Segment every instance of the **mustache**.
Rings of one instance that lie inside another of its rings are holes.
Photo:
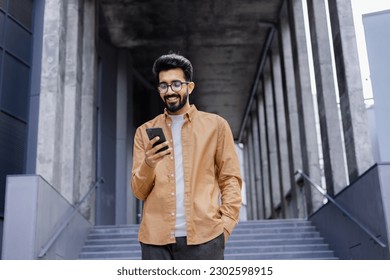
[[[164,96],[164,98],[165,102],[168,98],[172,97],[176,97],[180,99],[180,95],[178,94],[170,94],[172,95],[168,95]]]

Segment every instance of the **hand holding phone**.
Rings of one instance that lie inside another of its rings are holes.
[[[146,130],[149,140],[151,140],[156,137],[157,137],[158,135],[159,139],[155,144],[154,142],[153,147],[165,142],[166,140],[165,136],[161,127],[155,127],[151,128],[147,128]],[[165,146],[157,151],[156,153],[158,153],[160,152],[168,149],[168,146]]]

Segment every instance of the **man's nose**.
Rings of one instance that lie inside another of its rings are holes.
[[[176,93],[174,90],[173,92],[172,85],[168,85],[168,89],[166,94],[172,93]]]

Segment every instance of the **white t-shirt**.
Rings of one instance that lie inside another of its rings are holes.
[[[169,115],[172,119],[172,124],[171,128],[172,132],[174,149],[175,169],[176,187],[176,216],[175,237],[182,237],[187,235],[186,227],[186,223],[184,201],[184,178],[183,163],[182,152],[181,129],[183,124],[185,120],[183,115]]]

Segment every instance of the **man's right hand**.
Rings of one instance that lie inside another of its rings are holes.
[[[149,141],[149,142],[146,148],[145,155],[145,163],[149,166],[153,168],[155,168],[158,162],[162,160],[165,156],[171,153],[172,149],[169,145],[168,141],[166,141],[160,144],[153,147],[153,144],[157,142],[160,138],[158,136]],[[168,149],[157,153],[157,151],[167,146],[168,146]]]

